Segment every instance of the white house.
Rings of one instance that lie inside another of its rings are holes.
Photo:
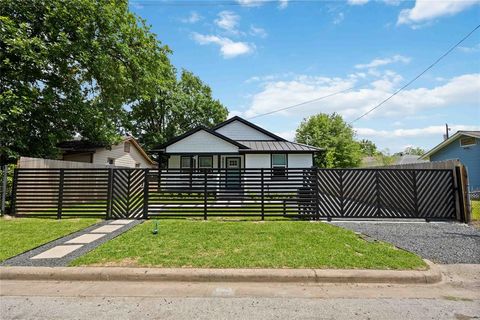
[[[94,143],[84,140],[75,140],[62,142],[57,145],[61,151],[60,161],[61,160],[96,164],[103,166],[110,166],[130,168],[154,168],[156,163],[150,158],[133,137],[124,137],[122,141],[113,145],[109,145]]]
[[[198,127],[157,147],[153,151],[159,153],[159,158],[165,159],[168,169],[178,169],[197,168],[201,169],[210,168],[224,168],[228,169],[247,168],[309,168],[313,166],[314,154],[322,150],[308,145],[288,141],[242,118],[236,116],[212,128]]]

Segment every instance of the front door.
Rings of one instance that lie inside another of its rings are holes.
[[[239,157],[227,157],[226,160],[226,188],[229,189],[238,189],[240,188],[241,180],[241,174],[240,170],[241,162],[241,158]]]

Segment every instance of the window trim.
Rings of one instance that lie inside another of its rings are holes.
[[[288,153],[271,153],[270,155],[271,173],[271,178],[274,179],[279,179],[279,180],[283,179],[287,179],[287,173],[286,169],[288,168]],[[284,155],[285,157],[285,164],[283,165],[274,165],[273,162],[273,156],[275,155]],[[276,169],[285,169],[283,170],[274,170]]]
[[[477,144],[476,141],[477,140],[473,137],[463,137],[459,139],[459,141],[460,147],[465,148],[467,148],[473,146]],[[474,142],[471,144],[467,144],[463,145],[462,142],[463,139],[470,139],[468,138],[473,139]]]
[[[180,169],[193,169],[193,156],[180,156]],[[184,167],[183,164],[183,160],[184,158],[188,158],[190,159],[189,163],[189,167]]]
[[[202,169],[212,169],[213,167],[213,156],[211,155],[199,155],[197,161],[197,168]],[[211,166],[207,167],[201,167],[200,164],[200,159],[202,158],[209,158],[211,161]]]

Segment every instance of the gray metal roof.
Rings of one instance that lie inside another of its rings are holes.
[[[303,152],[301,151],[310,152],[317,152],[323,150],[321,149],[307,145],[293,142],[285,141],[280,141],[258,140],[241,140],[236,141],[243,145],[249,148],[249,149],[240,150],[244,152],[267,151],[276,151]]]

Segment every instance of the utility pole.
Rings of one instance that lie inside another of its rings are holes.
[[[444,140],[450,139],[449,138],[449,130],[450,132],[451,128],[450,129],[447,123],[445,125],[446,134],[444,136]]]

